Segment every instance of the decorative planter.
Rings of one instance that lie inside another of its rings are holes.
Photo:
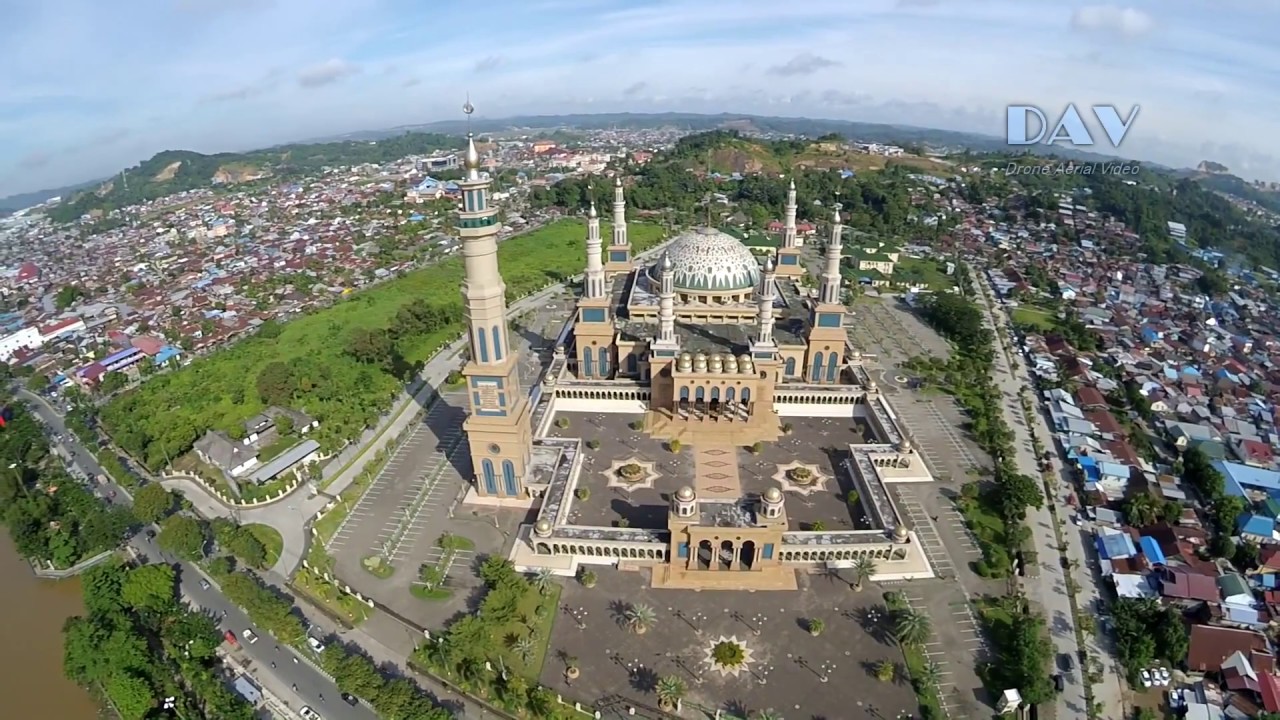
[[[568,666],[565,671],[565,677],[570,680],[577,679],[580,675],[579,667],[573,666]]]
[[[802,467],[795,467],[787,470],[787,478],[796,485],[805,486],[812,485],[815,481],[815,476],[808,468]]]

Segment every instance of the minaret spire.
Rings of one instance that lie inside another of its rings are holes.
[[[626,204],[621,177],[617,177],[615,183],[613,206],[613,217],[612,246],[625,246],[629,245],[626,221]]]
[[[592,199],[588,211],[586,250],[587,254],[584,287],[584,297],[588,299],[600,299],[605,297],[605,277],[604,268],[601,257],[602,249],[602,239],[600,233],[600,221],[594,199]]]
[[[800,247],[796,226],[797,204],[797,196],[794,178],[791,178],[789,185],[785,210],[782,247],[787,248]]]
[[[674,303],[675,299],[674,278],[674,268],[673,263],[668,253],[664,252],[660,262],[659,323],[659,332],[655,343],[655,347],[673,348],[676,344],[675,329],[675,316]]]
[[[774,325],[775,279],[776,265],[773,255],[768,255],[764,263],[761,283],[757,297],[757,340],[755,344],[755,351],[772,347],[774,343],[773,333]]]
[[[840,303],[841,276],[840,267],[842,252],[842,242],[843,226],[840,211],[842,207],[841,203],[836,203],[832,221],[832,233],[827,245],[825,255],[825,267],[822,279],[819,302],[834,305]]]
[[[496,207],[489,205],[490,175],[480,173],[480,159],[472,133],[468,132],[465,177],[459,184],[462,196],[457,225],[465,271],[461,287],[465,320],[470,347],[470,359],[462,370],[467,379],[469,412],[463,426],[467,436],[475,470],[474,493],[487,498],[523,498],[527,496],[524,485],[532,448],[529,398],[521,387],[520,362],[511,351],[505,294],[506,287],[500,272],[496,241],[500,226]],[[468,99],[462,110],[469,116],[475,111]]]

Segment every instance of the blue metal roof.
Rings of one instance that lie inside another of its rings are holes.
[[[250,703],[256,705],[262,701],[263,697],[261,692],[257,686],[245,676],[241,675],[236,678],[233,684],[234,690]]]
[[[130,357],[142,351],[135,347],[130,347],[110,355],[98,362],[100,362],[104,366]]]
[[[1139,541],[1142,552],[1147,558],[1152,565],[1162,565],[1166,564],[1166,559],[1159,545],[1154,538],[1147,536],[1140,536]]]
[[[1138,553],[1130,536],[1122,533],[1097,535],[1097,545],[1100,556],[1105,559],[1116,559],[1132,557]]]
[[[1269,537],[1274,533],[1275,527],[1275,521],[1271,518],[1264,515],[1254,514],[1244,514],[1237,520],[1238,532],[1242,534],[1246,534],[1264,537]]]
[[[1224,475],[1225,483],[1225,490],[1230,494],[1242,497],[1247,497],[1246,488],[1255,488],[1264,490],[1270,495],[1274,496],[1280,494],[1280,472],[1262,469],[1238,463],[1227,462],[1219,460],[1212,463],[1215,468]]]

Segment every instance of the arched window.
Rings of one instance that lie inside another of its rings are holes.
[[[744,387],[741,392],[741,401],[744,405],[750,401],[751,393],[749,388]]]
[[[689,401],[689,388],[686,386],[682,386],[679,391],[679,400]]]
[[[794,377],[796,373],[796,365],[795,358],[789,358],[786,359],[784,369],[784,375],[787,377]]]
[[[610,364],[609,347],[601,347],[598,352],[599,360],[599,372],[601,377],[607,377],[610,373]]]
[[[810,377],[810,382],[820,382],[822,378],[823,364],[823,352],[815,352],[813,356],[813,362]]]
[[[836,352],[830,353],[829,364],[827,368],[827,382],[836,382],[839,367],[839,359]]]
[[[504,488],[506,496],[515,497],[519,495],[516,477],[513,463],[509,460],[504,460],[502,464]]]
[[[493,463],[488,458],[482,461],[482,472],[485,491],[488,495],[495,495],[498,493]]]
[[[489,362],[489,352],[486,334],[482,328],[476,331],[476,335],[478,342],[478,347],[479,361],[485,363]]]
[[[706,394],[704,386],[698,386],[695,391],[695,401],[704,401]]]
[[[718,386],[711,389],[711,401],[715,402],[720,400],[720,389]]]
[[[594,376],[594,354],[589,347],[583,350],[582,359],[582,377],[589,378]]]
[[[503,345],[499,326],[494,325],[491,330],[492,341],[494,360],[500,362],[503,358]]]
[[[728,402],[733,402],[735,399],[735,388],[731,387],[728,387],[725,392],[725,400]]]

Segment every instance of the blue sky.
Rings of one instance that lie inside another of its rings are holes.
[[[468,91],[480,116],[627,111],[735,112],[892,122],[1003,135],[1007,104],[1033,103],[1055,111],[1098,104],[1142,108],[1119,153],[1181,167],[1215,159],[1245,177],[1280,179],[1280,83],[1280,0],[1136,0],[1120,5],[1041,0],[499,0],[482,3],[415,0],[40,0],[0,0],[0,196],[106,176],[164,149],[228,151],[334,134],[455,118]]]

